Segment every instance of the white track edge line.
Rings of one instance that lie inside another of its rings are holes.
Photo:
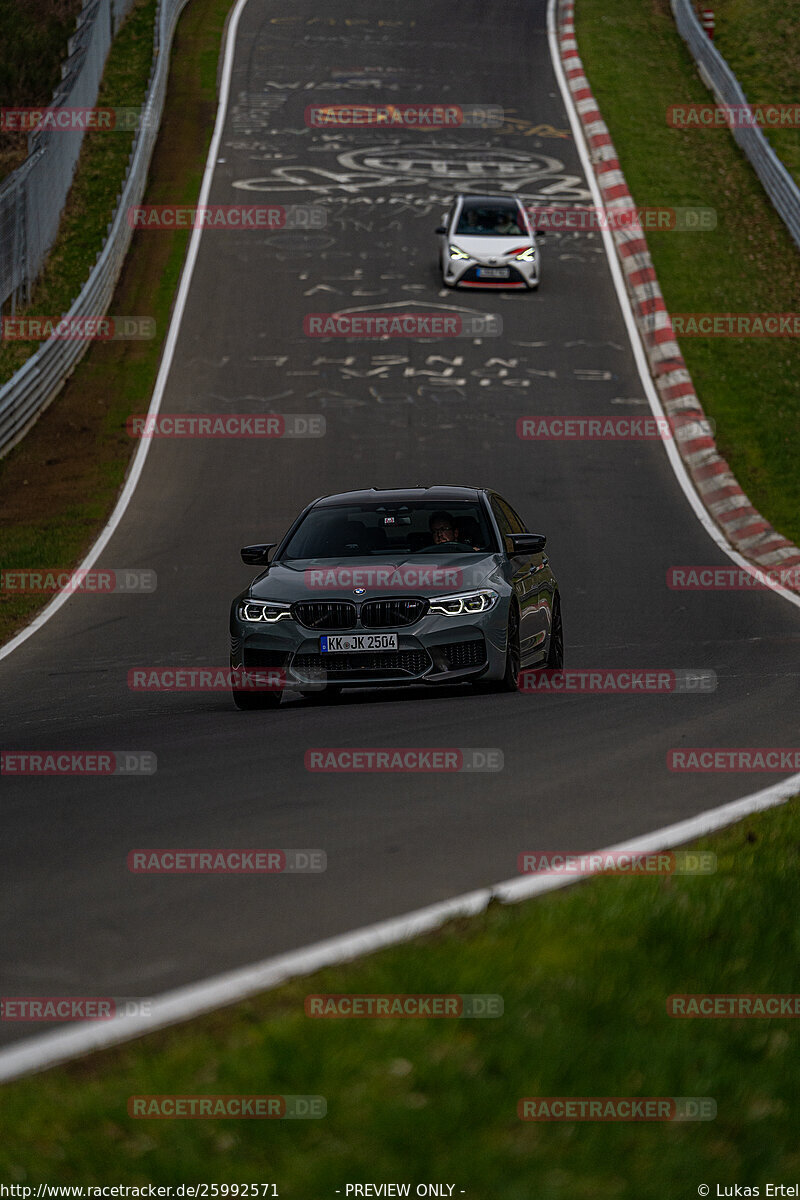
[[[623,317],[651,410],[656,417],[667,419],[652,379],[630,305],[612,237],[608,229],[602,228],[601,234]],[[580,120],[563,72],[557,37],[556,0],[548,0],[547,21],[549,46],[556,76],[581,160],[596,206],[602,208],[603,202],[589,157]],[[194,230],[148,414],[153,417],[159,411],[177,340],[202,232],[202,225]],[[206,202],[227,111],[235,41],[240,15],[248,0],[238,0],[236,7],[229,16],[222,83],[215,130],[208,156],[198,204]],[[752,564],[732,547],[711,517],[694,489],[674,443],[664,439],[664,447],[676,477],[697,518],[717,545],[739,566],[751,570]],[[149,439],[142,439],[118,502],[102,533],[76,571],[89,570],[108,543],[126,511],[143,469],[149,446]],[[34,620],[0,649],[0,662],[42,627],[74,593],[65,592],[56,596]],[[765,585],[800,609],[800,597],[765,577]]]
[[[203,224],[194,227],[183,271],[147,416],[154,416],[159,412],[171,367],[185,309],[203,229]],[[216,122],[207,158],[198,201],[198,207],[206,203],[210,189],[217,155],[226,118],[233,64],[235,38],[240,16],[248,0],[239,0],[230,17]],[[151,440],[143,437],[139,443],[121,493],[106,525],[76,571],[89,570],[105,548],[125,515],[143,470]],[[74,593],[66,591],[58,594],[31,623],[0,648],[0,660],[4,659],[43,627]]]
[[[35,1036],[0,1051],[0,1083],[54,1067],[75,1058],[135,1039],[275,988],[288,981],[405,942],[441,926],[446,921],[457,917],[474,916],[486,909],[491,900],[512,904],[579,882],[574,876],[524,875],[407,913],[162,994],[150,1000],[150,1015],[138,1014],[81,1024]],[[800,772],[756,793],[663,828],[604,849],[594,853],[649,853],[666,850],[722,828],[747,816],[779,805],[800,790]]]
[[[668,420],[652,378],[631,307],[622,271],[611,232],[604,226],[601,233],[618,300],[638,369],[654,417]],[[604,209],[604,203],[589,155],[582,126],[571,91],[567,83],[560,54],[556,12],[558,0],[548,0],[547,19],[548,40],[555,73],[566,109],[579,155],[597,210]],[[673,439],[661,439],[676,478],[697,518],[711,538],[736,564],[752,573],[753,564],[733,548],[706,509],[692,483]],[[764,582],[767,587],[800,609],[800,596],[765,577]]]

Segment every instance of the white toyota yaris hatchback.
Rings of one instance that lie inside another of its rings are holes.
[[[437,232],[440,243],[440,267],[444,285],[448,287],[537,289],[540,281],[540,253],[536,239],[544,236],[542,231],[534,231],[521,199],[517,196],[499,196],[458,193]]]

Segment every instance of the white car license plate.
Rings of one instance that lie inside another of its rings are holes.
[[[489,278],[504,279],[509,277],[509,268],[477,268],[477,274],[479,278]]]
[[[340,635],[323,635],[320,639],[320,649],[322,653],[349,652],[365,652],[385,650],[396,651],[398,647],[398,634],[362,634]]]

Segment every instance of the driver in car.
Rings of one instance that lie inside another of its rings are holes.
[[[433,541],[436,545],[453,542],[460,542],[459,530],[455,525],[454,521],[450,514],[445,511],[437,511],[432,514],[429,522],[429,526]]]
[[[498,214],[495,229],[495,233],[499,235],[515,235],[521,231],[517,220],[515,214],[509,212]]]

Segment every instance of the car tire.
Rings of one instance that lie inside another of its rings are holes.
[[[507,629],[506,653],[504,674],[501,679],[491,679],[481,678],[472,682],[472,686],[476,691],[484,693],[509,692],[515,692],[519,690],[519,677],[521,670],[519,611],[516,604],[512,604],[509,613],[509,619]]]
[[[500,685],[500,690],[507,692],[517,692],[519,687],[519,677],[521,668],[520,631],[520,614],[516,603],[512,603],[509,610],[509,617],[507,631],[507,639],[505,669],[504,675]]]
[[[232,689],[232,698],[236,708],[242,711],[251,711],[278,708],[281,702],[282,693],[279,691],[261,692]]]
[[[563,627],[561,613],[560,598],[557,591],[553,600],[550,641],[546,666],[551,669],[563,669],[564,661]]]

